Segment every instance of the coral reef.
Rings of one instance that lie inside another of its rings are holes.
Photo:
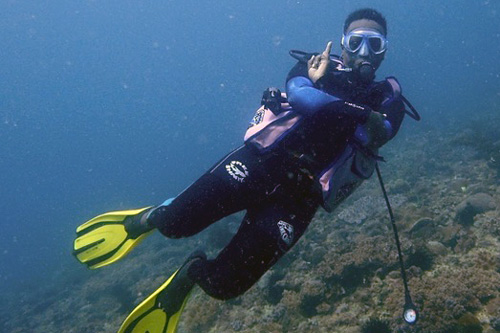
[[[452,139],[443,139],[443,133],[421,137],[410,148],[402,141],[387,148],[388,162],[381,166],[398,225],[412,298],[420,311],[420,321],[414,326],[408,326],[401,318],[404,302],[404,293],[390,221],[376,179],[369,180],[331,215],[320,211],[306,233],[293,249],[268,272],[244,295],[227,302],[215,301],[196,288],[184,312],[179,332],[491,332],[500,331],[500,215],[497,204],[500,198],[499,167],[489,159],[497,153],[489,151],[493,146],[475,139],[475,130],[458,130],[447,135]],[[154,236],[125,260],[101,271],[87,271],[76,264],[63,274],[64,280],[44,287],[35,295],[29,291],[5,298],[2,312],[15,307],[17,312],[0,316],[0,330],[11,332],[114,332],[131,309],[162,283],[193,249],[203,246],[212,256],[228,241],[238,224],[237,216],[224,221],[196,237],[182,240],[167,240]],[[439,158],[446,150],[447,159]]]

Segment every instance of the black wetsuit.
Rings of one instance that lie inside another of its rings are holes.
[[[226,299],[238,296],[248,289],[285,253],[290,249],[305,231],[319,205],[319,201],[312,190],[312,180],[287,169],[281,155],[259,156],[249,146],[244,145],[229,154],[173,200],[172,204],[156,209],[148,219],[157,225],[160,231],[168,237],[179,238],[193,235],[220,219],[238,211],[246,210],[246,214],[236,235],[214,260],[195,261],[189,269],[189,276],[211,296],[221,299]],[[245,166],[245,177],[233,176],[227,169],[232,167],[241,169],[241,165]]]
[[[210,296],[220,299],[229,299],[242,294],[247,290],[298,241],[305,231],[321,203],[321,191],[313,177],[344,149],[348,138],[352,137],[360,118],[347,115],[330,114],[331,109],[340,105],[328,105],[304,121],[273,149],[265,153],[260,153],[247,143],[233,151],[217,163],[205,174],[175,198],[169,205],[159,207],[149,216],[148,221],[168,237],[177,238],[194,235],[222,218],[238,211],[246,210],[246,214],[237,233],[226,247],[213,260],[197,260],[189,267],[188,274]]]

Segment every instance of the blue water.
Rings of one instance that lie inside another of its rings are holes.
[[[269,86],[282,87],[287,73],[295,61],[287,55],[290,49],[321,51],[328,40],[334,40],[334,51],[338,53],[343,19],[354,9],[369,5],[383,12],[388,19],[390,47],[378,77],[396,75],[406,94],[426,120],[420,124],[406,122],[404,131],[423,131],[447,126],[456,120],[467,122],[469,118],[494,116],[500,105],[500,4],[497,0],[483,1],[457,0],[452,2],[420,1],[217,1],[174,0],[170,1],[23,1],[5,0],[0,3],[0,279],[0,292],[51,279],[54,275],[78,265],[70,253],[76,226],[96,214],[114,209],[139,207],[159,203],[182,190],[226,152],[242,143],[243,134],[264,89]]]

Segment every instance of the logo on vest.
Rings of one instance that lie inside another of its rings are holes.
[[[355,108],[362,110],[365,110],[365,108],[359,105],[349,102],[345,101],[344,104],[349,106]]]
[[[258,109],[255,114],[250,123],[249,128],[255,126],[259,124],[263,121],[265,113],[265,110],[261,108],[262,109]]]
[[[280,220],[277,224],[279,228],[282,240],[284,241],[287,246],[289,246],[292,244],[294,235],[294,229],[292,225],[286,222]]]
[[[249,175],[247,167],[242,163],[239,161],[232,161],[227,165],[225,167],[227,171],[233,178],[239,182],[244,182],[245,178]]]

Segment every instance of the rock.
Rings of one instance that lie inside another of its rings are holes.
[[[326,314],[330,312],[331,310],[331,305],[330,305],[327,303],[324,302],[316,306],[316,312],[319,314]]]
[[[435,234],[436,230],[436,225],[434,221],[432,219],[428,218],[421,218],[414,223],[410,229],[410,236],[412,239],[419,238],[428,238]]]
[[[488,211],[493,210],[497,207],[494,199],[489,195],[485,193],[478,193],[468,197],[457,206],[455,218],[458,223],[464,225],[468,226],[473,224],[475,215]]]
[[[454,248],[457,243],[458,235],[461,229],[461,227],[457,225],[449,225],[439,229],[441,230],[439,231],[441,236],[439,240],[447,247],[452,248]]]
[[[496,330],[499,331],[500,331],[500,317],[496,318],[493,318],[490,322],[491,327]]]
[[[304,251],[303,256],[304,260],[313,264],[313,265],[317,265],[319,263],[323,260],[323,258],[327,252],[327,249],[324,247],[317,246],[312,249],[308,249],[307,251]]]
[[[231,324],[232,329],[237,332],[243,329],[244,325],[242,321],[238,320],[234,321],[232,321]]]
[[[304,316],[309,318],[317,314],[317,306],[321,304],[325,300],[326,288],[325,283],[319,280],[306,280],[302,287],[300,292],[301,296],[301,301],[299,309]]]
[[[482,213],[490,210],[494,210],[496,208],[496,204],[494,199],[493,198],[493,197],[488,194],[484,193],[478,193],[469,197],[467,200],[479,213]]]
[[[320,280],[307,280],[302,284],[301,294],[308,296],[315,296],[324,295],[325,293],[325,289],[326,287],[324,282]]]
[[[442,255],[446,255],[448,251],[446,247],[441,243],[437,241],[429,241],[426,246],[427,246],[427,248],[432,254],[440,256]]]
[[[397,178],[389,187],[390,188],[390,192],[395,194],[402,193],[406,193],[410,191],[411,189],[411,187],[409,183],[402,179]]]
[[[455,247],[454,246],[454,251],[457,253],[466,253],[475,247],[477,238],[478,237],[474,235],[474,233],[470,231],[468,232],[464,230],[459,233],[457,239],[457,243]]]
[[[342,303],[336,308],[335,313],[337,314],[344,313],[348,311],[349,309],[349,305],[346,303]]]
[[[257,283],[257,285],[260,289],[264,289],[268,288],[270,283],[272,272],[273,271],[269,271],[261,277]]]
[[[472,314],[468,312],[464,314],[458,319],[458,327],[459,331],[468,332],[482,332],[482,328],[480,322],[477,317],[476,317]]]
[[[416,277],[420,278],[422,276],[423,272],[424,271],[420,268],[416,266],[412,266],[407,269],[407,274],[409,278],[413,278]]]

